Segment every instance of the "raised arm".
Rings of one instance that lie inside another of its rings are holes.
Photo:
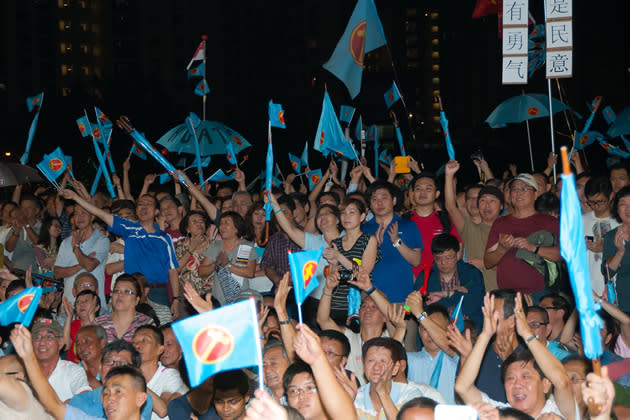
[[[296,333],[294,328],[289,319],[286,307],[286,302],[290,287],[289,283],[290,273],[286,272],[278,285],[274,299],[274,307],[276,311],[280,327],[281,336],[289,359],[291,363],[295,361],[295,355],[294,344],[296,337]]]
[[[485,353],[486,349],[492,338],[496,333],[499,320],[499,313],[495,309],[494,297],[486,293],[482,309],[484,316],[484,322],[482,331],[479,335],[475,344],[470,354],[461,367],[455,383],[455,390],[465,403],[469,405],[481,401],[482,397],[481,392],[474,384]]]
[[[180,170],[177,170],[176,173],[184,179],[187,185],[192,186],[188,190],[192,196],[207,213],[211,220],[216,220],[217,215],[218,211],[217,207],[209,201],[207,197],[198,189],[193,186],[193,184],[184,172]]]
[[[324,289],[318,307],[316,319],[319,325],[322,330],[331,329],[344,333],[344,329],[335,323],[330,316],[332,293],[334,289],[339,283],[339,273],[336,265],[332,264],[329,271]]]
[[[450,347],[447,335],[447,331],[434,322],[430,317],[424,317],[421,321],[419,318],[424,311],[422,301],[422,295],[416,291],[412,291],[405,301],[406,305],[411,309],[409,310],[427,332],[431,338],[440,348],[443,351],[451,357],[453,357],[458,353]]]
[[[113,215],[102,210],[90,203],[80,196],[75,192],[71,190],[65,188],[60,191],[64,198],[74,200],[78,205],[82,207],[90,213],[104,221],[109,227],[113,227]]]
[[[127,158],[123,163],[122,168],[123,166],[123,174],[122,187],[125,194],[125,197],[133,202],[135,202],[133,195],[131,194],[131,190],[129,177],[130,163],[130,158]]]
[[[464,233],[463,232],[465,221],[465,217],[462,211],[457,207],[454,180],[455,173],[459,170],[460,167],[457,161],[453,160],[448,162],[445,166],[445,173],[444,196],[445,207],[456,229],[460,236]]]
[[[274,195],[270,193],[265,195],[265,202],[270,201],[273,207],[273,211],[277,221],[281,228],[289,237],[292,240],[299,246],[303,249],[305,246],[305,239],[306,241],[305,233],[289,222],[287,218],[284,214],[282,209],[279,205]]]
[[[616,306],[611,304],[605,299],[601,298],[597,296],[594,296],[596,302],[599,302],[603,309],[620,323],[620,334],[622,338],[626,344],[630,343],[630,317],[626,313],[622,311]]]

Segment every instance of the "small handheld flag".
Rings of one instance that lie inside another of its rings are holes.
[[[103,127],[112,127],[113,125],[111,121],[104,113],[104,112],[97,107],[94,107],[95,113],[98,121],[102,126]]]
[[[193,63],[194,62],[199,60],[203,60],[206,58],[205,53],[206,39],[204,35],[202,38],[203,39],[197,48],[195,52],[186,69],[189,70]]]
[[[346,139],[335,113],[333,106],[327,91],[325,92],[323,100],[322,109],[318,126],[314,142],[314,149],[321,152],[325,157],[331,152],[342,155],[352,160],[359,160],[356,152],[350,143]]]
[[[288,153],[288,157],[289,159],[290,165],[294,172],[299,174],[301,169],[301,159],[298,157],[290,153]]]
[[[147,158],[147,155],[145,151],[134,142],[133,142],[129,155],[130,156],[132,154],[144,160],[148,159]]]
[[[205,64],[202,62],[201,64],[187,71],[187,76],[189,80],[192,77],[203,77],[205,69]]]
[[[605,120],[609,125],[613,123],[614,122],[616,118],[616,114],[615,113],[610,106],[606,106],[602,111],[602,114]]]
[[[91,124],[89,121],[88,117],[85,115],[76,120],[77,125],[79,130],[82,137],[89,137],[92,131]]]
[[[66,167],[66,158],[61,149],[59,147],[49,154],[45,154],[43,160],[38,164],[36,166],[42,173],[51,183],[57,187],[56,179],[65,171]]]
[[[313,189],[320,181],[322,177],[322,173],[321,169],[316,169],[318,170],[312,170],[307,172],[306,175],[308,179],[309,185],[309,190],[313,190]]]
[[[27,327],[30,325],[37,309],[42,293],[42,289],[39,287],[30,287],[15,295],[0,304],[0,325],[7,326],[12,323],[19,323]]]
[[[449,123],[445,115],[442,105],[441,97],[439,95],[438,97],[440,108],[440,124],[442,127],[445,139],[445,142],[449,159],[450,160],[455,160],[455,153],[454,148],[452,143],[448,126]]]
[[[394,103],[398,101],[401,97],[400,92],[395,81],[394,81],[391,88],[387,90],[385,94],[384,95],[384,99],[388,110],[391,108]]]
[[[462,295],[457,305],[453,311],[450,318],[450,321],[454,323],[460,332],[463,332],[464,328],[464,320],[462,310],[462,305],[465,295]]]
[[[269,104],[269,121],[272,127],[276,127],[285,129],[286,127],[282,105],[273,103],[270,99]]]
[[[160,184],[164,184],[168,182],[171,178],[171,176],[168,172],[159,175],[159,182]]]
[[[236,154],[234,151],[233,146],[231,142],[229,142],[225,145],[226,147],[226,157],[228,161],[231,165],[238,166],[238,164]]]
[[[41,107],[43,101],[44,93],[45,92],[42,92],[32,97],[28,97],[26,100],[26,104],[29,112],[33,111],[34,107]]]
[[[362,116],[359,116],[358,120],[355,127],[355,136],[356,140],[361,140],[361,133],[363,130]]]
[[[206,80],[202,79],[197,85],[194,91],[195,94],[199,96],[204,96],[211,92],[209,88]]]
[[[350,123],[354,114],[355,110],[355,108],[350,106],[345,105],[341,105],[339,117],[339,120],[343,122]]]
[[[378,127],[375,125],[371,125],[368,129],[366,135],[366,141],[372,142],[376,140],[377,140],[379,133]]]
[[[249,299],[181,320],[172,324],[173,331],[181,347],[189,378],[191,387],[196,387],[209,377],[223,371],[253,366],[258,366],[259,383],[262,389],[264,379],[262,359],[262,352],[259,334],[258,321],[254,299]]]
[[[392,157],[391,157],[386,149],[382,151],[381,152],[379,156],[379,161],[389,166],[390,165],[392,161]]]
[[[298,314],[299,322],[302,323],[301,305],[311,292],[316,289],[319,284],[315,273],[322,257],[324,248],[323,247],[317,250],[302,251],[289,253],[288,257],[294,289],[294,293],[298,310]]]
[[[234,179],[233,173],[232,175],[226,175],[224,171],[220,169],[213,174],[208,178],[207,177],[206,181],[211,181],[216,182],[232,180]]]
[[[308,153],[308,142],[306,142],[305,145],[303,152],[301,156],[301,160],[302,164],[306,167],[309,166]]]

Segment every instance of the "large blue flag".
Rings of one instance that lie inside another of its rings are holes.
[[[204,69],[205,65],[202,61],[202,63],[196,67],[192,68],[187,71],[187,76],[190,80],[191,77],[202,77],[204,76],[205,68]]]
[[[455,160],[455,153],[453,145],[451,140],[450,133],[448,126],[448,121],[443,110],[440,110],[440,123],[442,127],[445,139],[446,146],[448,155],[450,160]]]
[[[400,92],[395,81],[394,81],[391,88],[387,90],[385,94],[384,95],[384,99],[388,110],[389,109],[390,109],[393,104],[398,101],[401,97]]]
[[[276,127],[285,129],[286,127],[284,116],[284,112],[281,104],[275,104],[270,99],[268,108],[269,114],[269,121],[272,127]]]
[[[29,326],[38,307],[38,304],[42,294],[42,289],[39,287],[30,287],[15,295],[0,304],[0,325],[6,326],[12,323],[19,323],[27,327]]]
[[[572,287],[580,320],[582,342],[585,356],[592,360],[599,358],[603,352],[600,333],[603,323],[598,313],[594,302],[584,236],[581,207],[577,192],[574,175],[570,174],[562,174],[562,181],[560,221],[560,253],[565,260],[568,268]]]
[[[305,167],[308,166],[309,166],[308,153],[308,142],[306,142],[305,145],[303,152],[300,158],[302,163]]]
[[[299,174],[300,173],[301,165],[301,159],[298,157],[290,153],[288,153],[288,155],[291,167],[295,172]]]
[[[339,117],[339,120],[343,122],[350,123],[353,117],[355,110],[355,108],[350,106],[345,105],[341,105]]]
[[[386,44],[384,32],[373,0],[358,0],[347,26],[330,59],[322,66],[332,73],[345,84],[352,98],[356,97],[360,93],[363,67],[365,54]]]
[[[338,120],[329,96],[325,91],[323,102],[321,115],[314,143],[314,149],[319,151],[326,156],[331,152],[344,156],[352,160],[358,159],[356,152],[350,143],[346,139]]]
[[[315,169],[317,170],[312,170],[306,173],[307,178],[309,183],[309,190],[312,190],[320,181],[322,177],[322,173],[321,169]]]
[[[172,324],[173,331],[181,347],[185,362],[191,387],[196,387],[208,378],[223,371],[253,366],[259,366],[259,375],[263,375],[262,366],[262,353],[259,334],[257,317],[254,298],[243,301],[181,320]]]
[[[195,94],[199,96],[203,96],[207,95],[210,91],[206,80],[202,79],[197,85],[194,91]]]

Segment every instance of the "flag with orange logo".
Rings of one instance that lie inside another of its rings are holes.
[[[222,371],[254,366],[259,366],[259,377],[263,378],[262,353],[260,342],[257,314],[254,299],[249,299],[187,318],[172,324],[173,332],[181,346],[190,382],[191,387],[196,387],[210,377]]]
[[[288,256],[294,289],[294,293],[297,305],[300,306],[313,290],[316,289],[319,283],[315,275],[318,265],[323,254],[323,247],[315,250],[293,252],[289,253]]]
[[[39,287],[30,287],[15,295],[0,304],[0,325],[6,326],[12,323],[19,323],[27,327],[29,326],[33,318],[42,294],[42,289]]]

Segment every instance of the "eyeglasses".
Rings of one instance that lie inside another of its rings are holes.
[[[94,286],[93,283],[80,283],[79,286],[81,288],[90,288]]]
[[[244,399],[242,398],[230,398],[232,399],[222,400],[216,400],[214,401],[215,405],[236,405],[239,403]]]
[[[511,187],[510,190],[511,192],[516,193],[522,193],[534,191],[534,189],[530,187]]]
[[[541,327],[541,326],[548,325],[548,323],[536,322],[529,322],[528,325],[533,329],[537,329]]]
[[[56,339],[60,338],[60,336],[51,334],[47,334],[45,335],[38,335],[33,337],[33,341],[52,341]]]
[[[123,295],[134,295],[136,294],[135,291],[127,289],[115,289],[111,292],[114,294]]]
[[[326,356],[333,357],[343,357],[343,355],[342,354],[338,354],[334,352],[330,351],[324,351],[324,353]]]
[[[314,394],[317,393],[317,387],[314,385],[308,385],[303,388],[299,388],[295,387],[289,388],[287,392],[288,398],[298,398],[301,394],[308,395]]]
[[[437,262],[451,262],[457,259],[457,255],[434,255],[434,260]]]
[[[114,367],[114,366],[119,367],[124,367],[129,365],[130,364],[122,360],[105,360],[103,363],[105,366]]]
[[[608,200],[587,200],[587,204],[592,207],[597,206],[606,205],[608,204]]]

